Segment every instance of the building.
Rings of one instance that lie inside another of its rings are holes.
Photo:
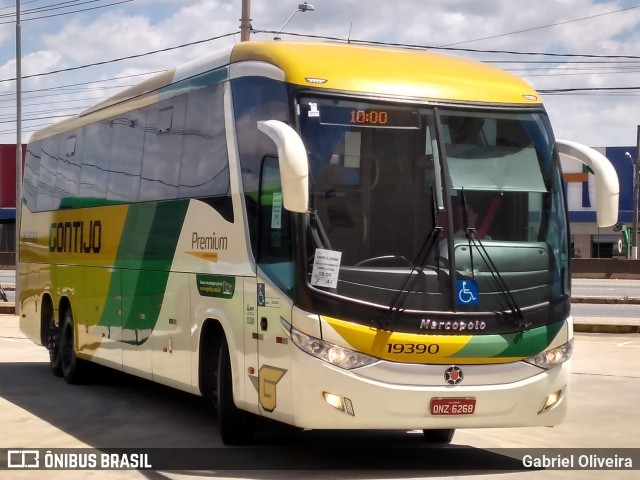
[[[596,222],[594,176],[588,173],[588,169],[575,161],[562,159],[562,166],[566,183],[573,256],[577,258],[601,258],[624,257],[626,252],[624,245],[622,234],[612,227],[604,228],[598,228]],[[629,153],[633,159],[637,159],[638,149],[634,147],[601,147],[596,149],[610,160],[618,175],[620,186],[619,209],[619,221],[631,227],[633,212],[633,164],[625,154]]]
[[[16,181],[15,177],[16,167],[16,144],[0,144],[0,255],[10,253],[15,254],[16,195]],[[23,166],[24,164],[24,155],[26,151],[26,145],[23,145]]]

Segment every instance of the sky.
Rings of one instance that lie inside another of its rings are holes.
[[[640,113],[640,0],[539,0],[532,2],[509,0],[311,0],[314,11],[297,12],[283,30],[282,41],[297,41],[300,34],[422,46],[451,55],[473,58],[513,72],[541,92],[557,138],[572,140],[595,147],[636,145]],[[151,72],[162,71],[240,41],[241,0],[22,0],[20,4],[23,108],[22,137],[24,142],[39,128],[78,112],[148,77]],[[16,143],[16,2],[0,0],[0,143]],[[278,30],[298,7],[299,0],[251,0],[252,39],[270,40]]]

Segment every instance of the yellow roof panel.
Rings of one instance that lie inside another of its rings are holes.
[[[502,104],[540,104],[539,96],[531,86],[522,80],[506,72],[475,61],[418,50],[364,46],[351,44],[270,41],[266,42],[245,42],[235,45],[231,57],[232,62],[255,60],[274,64],[285,72],[286,81],[293,84],[336,90],[371,94],[419,98],[437,100]],[[308,78],[323,79],[325,83],[309,83]]]

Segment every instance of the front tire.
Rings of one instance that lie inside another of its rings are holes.
[[[86,369],[86,361],[78,359],[75,353],[74,340],[74,327],[72,314],[69,308],[65,313],[60,334],[59,352],[62,375],[67,383],[72,384],[76,384],[83,383]]]
[[[245,444],[252,439],[255,427],[255,418],[251,413],[238,409],[235,404],[233,398],[233,382],[230,357],[228,345],[225,338],[223,339],[220,345],[217,373],[217,405],[219,425],[221,438],[224,444],[231,445]]]

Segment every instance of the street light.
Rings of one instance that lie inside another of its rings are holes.
[[[638,260],[637,249],[637,237],[638,215],[638,200],[640,187],[638,175],[640,163],[640,151],[635,161],[634,161],[630,153],[625,151],[625,156],[629,159],[633,167],[633,213],[631,235],[631,259]]]
[[[291,20],[295,14],[299,12],[314,11],[315,9],[314,5],[313,5],[306,2],[303,3],[298,5],[298,9],[293,12],[280,29],[278,33],[274,36],[274,40],[280,40],[279,36],[282,32],[286,26]]]

